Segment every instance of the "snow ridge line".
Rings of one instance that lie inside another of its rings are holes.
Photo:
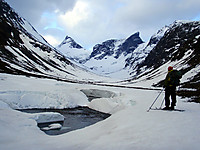
[[[137,87],[133,86],[135,87],[131,86],[127,86],[117,85],[103,84],[95,84],[93,85],[104,86],[113,87],[124,88],[128,88],[132,89],[130,88],[134,89],[145,90],[158,90],[159,91],[163,89],[150,88],[142,87]]]
[[[153,88],[140,87],[132,86],[126,86],[120,85],[106,84],[102,84],[102,82],[98,82],[86,81],[82,81],[74,80],[59,78],[55,76],[41,75],[34,74],[28,73],[26,75],[28,77],[35,77],[45,79],[50,79],[60,81],[71,83],[82,84],[96,85],[101,86],[113,87],[124,88],[134,89],[145,90],[155,90],[159,91],[163,89]],[[23,76],[25,75],[18,74],[19,75]]]
[[[97,83],[93,82],[83,81],[67,80],[61,79],[57,79],[55,80],[66,82],[72,83],[83,84],[97,85],[100,86],[114,87],[123,88],[131,88],[129,89],[133,88],[131,89],[147,90],[155,90],[159,91],[163,89],[153,88],[140,87],[132,86],[126,86],[120,85],[106,84]]]

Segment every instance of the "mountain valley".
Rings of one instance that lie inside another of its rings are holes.
[[[166,150],[171,149],[182,150],[186,149],[199,150],[199,133],[200,111],[199,107],[200,99],[200,21],[174,21],[171,25],[166,25],[150,37],[150,40],[145,42],[140,36],[140,32],[133,31],[131,35],[122,39],[109,39],[94,45],[93,50],[88,50],[74,40],[70,35],[66,35],[63,41],[56,47],[51,46],[35,28],[26,19],[22,17],[4,0],[0,0],[0,120],[0,150],[7,150],[81,150],[132,150],[136,149],[143,150]],[[177,101],[176,110],[183,110],[179,111],[168,110],[163,111],[165,97],[164,84],[164,80],[168,72],[168,66],[172,66],[181,72],[182,76],[180,84],[177,88]]]

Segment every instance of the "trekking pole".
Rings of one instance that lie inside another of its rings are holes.
[[[161,109],[165,99],[165,97],[164,97],[161,104],[159,109]]]
[[[152,107],[157,100],[158,98],[161,94],[164,89],[164,87],[154,101],[147,111],[148,113]]]

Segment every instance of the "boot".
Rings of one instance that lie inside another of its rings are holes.
[[[175,108],[175,106],[173,104],[170,108],[170,110],[174,110]]]
[[[171,107],[167,106],[162,109],[164,110],[170,110],[170,108]]]

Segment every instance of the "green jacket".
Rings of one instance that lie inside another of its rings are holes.
[[[165,79],[165,87],[167,87],[178,86],[180,83],[180,79],[182,76],[180,71],[174,70],[170,70],[172,71],[169,71]]]

